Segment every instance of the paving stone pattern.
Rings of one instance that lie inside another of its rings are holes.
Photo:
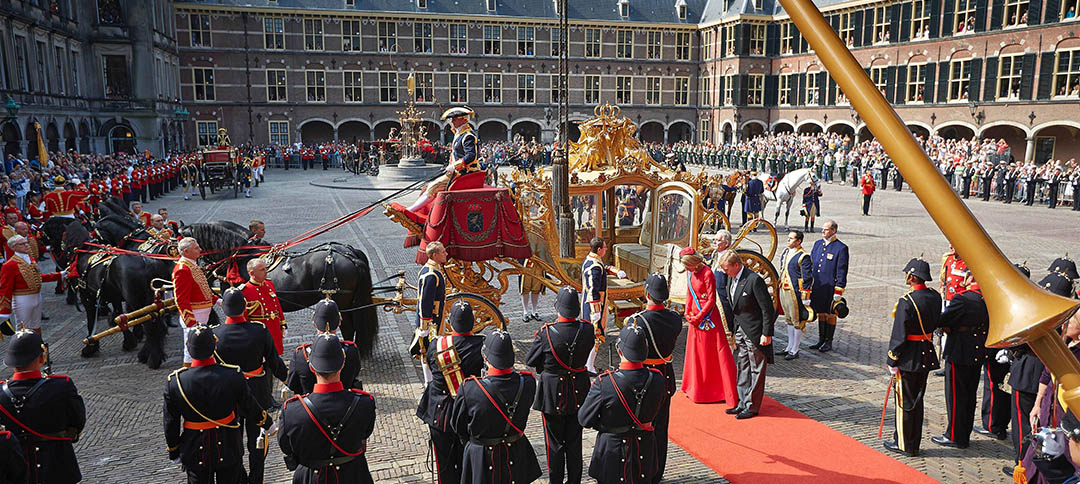
[[[878,191],[871,217],[859,217],[860,197],[856,188],[825,184],[822,213],[839,221],[841,239],[851,246],[851,266],[847,296],[853,315],[842,322],[836,336],[836,351],[825,355],[804,348],[797,361],[781,361],[770,367],[766,395],[874,448],[881,449],[876,435],[888,374],[884,367],[892,304],[905,291],[901,270],[908,258],[922,254],[934,265],[946,247],[945,240],[911,192]],[[167,373],[180,366],[180,333],[170,330],[167,346],[169,358],[162,370],[149,370],[120,348],[119,336],[103,341],[100,356],[85,360],[78,355],[85,332],[85,317],[52,293],[50,284],[45,292],[45,337],[50,342],[55,371],[72,376],[87,403],[89,424],[76,448],[86,483],[183,482],[181,468],[167,461],[161,423],[161,393]],[[422,371],[404,350],[412,328],[412,316],[380,313],[380,330],[373,356],[363,363],[363,386],[377,398],[378,420],[368,448],[369,462],[376,482],[433,482],[427,447],[427,430],[415,416],[415,406],[422,389]],[[230,220],[246,225],[251,218],[266,221],[270,241],[280,241],[371,203],[394,190],[333,190],[308,184],[324,172],[269,171],[266,183],[253,190],[253,199],[213,196],[206,200],[184,201],[177,193],[145,205],[150,212],[167,205],[172,216],[187,223]],[[1015,261],[1027,261],[1036,279],[1044,275],[1049,262],[1066,251],[1080,255],[1075,235],[1080,216],[1073,212],[971,200],[968,205],[1005,253]],[[1011,461],[1011,446],[976,435],[969,450],[939,448],[928,437],[943,432],[945,415],[942,378],[932,377],[926,396],[927,408],[922,457],[900,459],[941,482],[972,483],[1008,482],[999,470]],[[333,240],[353,245],[368,253],[376,280],[404,270],[412,281],[417,270],[412,250],[402,249],[403,230],[376,211],[358,221],[307,243],[303,247]],[[718,483],[727,481],[672,443],[666,483]],[[518,350],[519,366],[538,323],[520,323],[521,309],[516,287],[509,288],[502,307]],[[290,327],[285,343],[290,348],[307,340],[311,334],[310,309],[287,314]],[[291,482],[276,446],[268,458],[266,482]],[[542,465],[546,465],[539,415],[534,414],[526,431]],[[551,293],[541,298],[541,315],[547,320],[555,318]],[[858,469],[844,469],[844,462],[822,462],[820,466],[858,477]],[[585,431],[586,467],[596,434]],[[684,344],[680,342],[674,361],[680,374]],[[812,436],[771,436],[807,440],[807,452],[812,452]],[[804,346],[816,341],[816,328],[810,325]],[[777,327],[777,346],[785,345],[786,330]],[[598,366],[609,365],[607,350],[600,350]],[[808,233],[807,247],[820,236]],[[801,224],[795,209],[791,221]],[[403,195],[406,204],[415,195]]]

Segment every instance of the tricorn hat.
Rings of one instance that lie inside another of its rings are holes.
[[[842,297],[838,300],[833,302],[831,307],[834,314],[840,319],[846,318],[849,314],[849,309],[845,298]]]
[[[904,269],[905,274],[913,275],[926,282],[932,281],[929,264],[925,261],[919,258],[912,258],[907,264]]]
[[[441,120],[446,120],[458,117],[475,117],[475,113],[472,109],[467,106],[456,106],[448,109],[441,115]]]

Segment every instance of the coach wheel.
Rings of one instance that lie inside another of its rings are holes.
[[[746,249],[736,249],[736,253],[742,260],[744,266],[761,276],[767,285],[774,306],[774,310],[779,311],[780,276],[773,264],[759,252]]]
[[[475,320],[473,329],[473,333],[478,334],[490,327],[506,330],[508,322],[496,304],[483,296],[473,293],[461,292],[446,296],[445,308],[451,308],[455,302],[462,300],[470,304],[473,310]],[[439,331],[439,335],[449,335],[452,331],[449,321],[449,310],[444,308],[444,316],[442,326]]]

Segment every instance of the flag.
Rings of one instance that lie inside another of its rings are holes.
[[[35,121],[34,124],[37,136],[38,152],[38,160],[42,167],[46,167],[49,161],[48,154],[45,143],[43,142],[41,134],[41,128],[39,123]]]

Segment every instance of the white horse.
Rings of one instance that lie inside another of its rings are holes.
[[[771,191],[766,188],[762,197],[762,212],[764,213],[767,203],[771,201],[778,202],[774,218],[774,226],[778,221],[782,204],[786,206],[785,213],[785,228],[789,227],[788,220],[792,203],[796,196],[797,191],[801,184],[808,180],[812,183],[817,183],[817,180],[811,168],[803,168],[787,173],[777,184],[775,190]],[[764,173],[758,175],[758,179],[762,180],[763,183],[768,182],[769,174]]]

